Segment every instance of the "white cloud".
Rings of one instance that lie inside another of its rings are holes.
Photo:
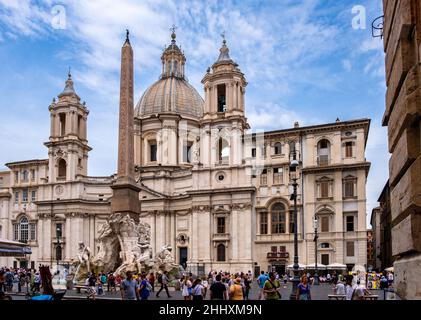
[[[348,71],[348,72],[352,70],[352,64],[350,60],[348,59],[346,59],[342,61],[343,68],[347,71]]]

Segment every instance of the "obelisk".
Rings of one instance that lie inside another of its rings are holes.
[[[133,81],[133,51],[129,39],[129,33],[127,29],[126,40],[122,48],[121,55],[120,99],[119,112],[118,164],[117,178],[115,182],[111,187],[113,190],[113,196],[111,202],[111,208],[113,213],[127,213],[137,221],[140,211],[139,193],[140,189],[136,184],[134,177],[134,126],[133,121],[134,105],[133,92],[134,88]]]

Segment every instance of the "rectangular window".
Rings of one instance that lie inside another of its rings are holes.
[[[330,261],[329,263],[329,254],[322,254],[321,256],[321,260],[322,264],[327,265],[329,265]]]
[[[57,223],[56,226],[56,236],[57,238],[61,238],[62,236],[62,230],[63,224],[61,223]]]
[[[282,152],[282,147],[281,143],[275,143],[274,148],[274,154],[277,155],[281,154]]]
[[[18,204],[19,202],[19,193],[17,190],[15,193],[15,204]]]
[[[183,147],[183,162],[187,163],[191,163],[191,152],[192,142],[187,142],[187,144],[184,144]]]
[[[32,241],[36,240],[36,225],[35,223],[31,223],[30,226],[30,240],[34,240]]]
[[[15,171],[17,172],[14,172],[15,182],[16,183],[20,182],[19,181],[19,172]]]
[[[251,155],[254,159],[256,156],[256,148],[252,148],[251,151]]]
[[[13,239],[16,241],[20,240],[19,239],[19,225],[17,224],[13,224]]]
[[[260,185],[267,185],[267,169],[263,169],[261,174],[260,177]]]
[[[151,142],[150,145],[150,161],[152,162],[157,161],[157,146],[156,142]]]
[[[354,252],[354,242],[349,241],[349,242],[346,243],[346,248],[347,256],[349,257],[353,257],[355,255]]]
[[[35,181],[35,170],[33,169],[31,169],[31,181]]]
[[[260,234],[268,234],[268,214],[267,212],[264,212],[260,213]]]
[[[324,181],[320,182],[320,197],[323,198],[328,198],[329,196],[329,182],[327,181]]]
[[[282,184],[283,182],[283,169],[281,168],[274,168],[273,171],[273,183],[276,184]]]
[[[289,231],[290,233],[294,233],[294,213],[295,212],[291,211],[289,213]]]
[[[276,253],[277,251],[277,246],[271,246],[271,252]]]
[[[36,192],[37,191],[33,190],[31,192],[31,200],[32,202],[36,201]]]
[[[226,89],[225,84],[219,84],[221,85],[217,85],[217,90],[218,108],[218,112],[225,112],[226,110]]]
[[[327,155],[319,155],[318,162],[318,164],[322,166],[324,165],[328,165],[329,163],[329,156]]]
[[[262,146],[260,147],[261,157],[264,158],[266,157],[266,146]]]
[[[29,180],[28,177],[28,171],[26,170],[25,169],[22,173],[22,178],[23,182],[27,182]]]
[[[60,136],[64,136],[66,133],[66,114],[64,113],[60,113],[59,116],[59,126]]]
[[[225,233],[225,217],[218,217],[217,220],[217,233],[221,234]]]
[[[344,197],[354,197],[355,195],[354,189],[355,181],[353,180],[345,180],[344,183]]]
[[[22,191],[22,202],[24,203],[28,202],[28,191],[29,190],[25,189],[23,190]]]
[[[321,217],[321,232],[329,232],[329,217]]]
[[[283,212],[272,212],[272,234],[278,234],[285,233],[285,213]]]
[[[346,231],[349,232],[353,232],[354,230],[354,216],[346,216]]]
[[[345,157],[352,157],[353,155],[353,147],[352,149],[353,143],[351,142],[346,142],[345,145]]]

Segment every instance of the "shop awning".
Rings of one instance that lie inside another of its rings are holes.
[[[7,240],[5,239],[0,239],[0,256],[4,256],[21,257],[32,253],[31,249],[27,244],[14,241]]]
[[[343,264],[337,263],[333,263],[328,265],[327,264],[327,269],[330,270],[346,270],[347,268],[347,266]]]

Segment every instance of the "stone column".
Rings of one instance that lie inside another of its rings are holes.
[[[70,223],[70,219],[68,215],[66,215],[65,228],[65,237],[66,241],[65,250],[65,258],[66,260],[70,260],[71,256],[70,251],[71,246],[78,245],[76,242],[76,244],[71,241]]]

